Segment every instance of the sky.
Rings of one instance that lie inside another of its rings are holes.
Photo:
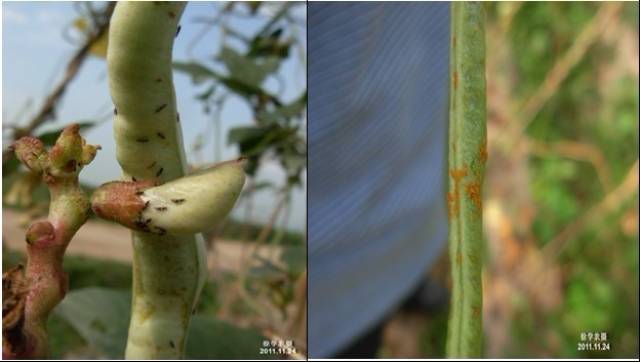
[[[62,34],[79,15],[72,2],[2,2],[2,124],[25,124],[40,107],[46,95],[60,79],[68,61],[78,48]],[[80,176],[81,181],[95,186],[120,178],[121,170],[116,160],[111,118],[113,107],[108,90],[105,59],[89,56],[76,78],[70,85],[57,108],[57,119],[41,129],[58,129],[71,122],[104,119],[104,122],[83,134],[89,143],[101,145],[101,149],[93,162],[83,170]],[[204,113],[202,103],[194,98],[207,87],[193,85],[190,76],[174,71],[174,81],[188,160],[193,163],[209,163],[215,161],[213,129],[210,115]],[[221,31],[214,27],[194,46],[189,46],[204,26],[198,19],[214,17],[220,4],[211,2],[189,2],[181,20],[181,30],[174,46],[174,61],[210,60],[217,52],[221,43]],[[306,66],[295,49],[281,67],[278,74],[285,86],[280,90],[280,83],[274,76],[266,80],[265,87],[274,92],[281,90],[281,97],[285,102],[297,98],[306,87]],[[226,135],[229,129],[239,126],[253,124],[251,111],[241,98],[231,97],[226,103],[221,114],[221,160],[239,157],[238,147],[226,145]],[[306,225],[306,186],[294,190],[286,225],[289,229],[303,231]],[[255,194],[252,214],[248,221],[264,223],[276,205],[276,198],[272,191],[265,190]],[[264,162],[257,176],[257,181],[269,180],[279,185],[284,185],[285,174],[277,162]],[[232,16],[229,25],[245,34],[253,34],[264,24],[264,20]],[[239,203],[232,213],[235,218],[246,220],[247,205]],[[192,148],[199,134],[204,134],[207,142],[200,152],[194,153]],[[306,15],[305,6],[297,6],[294,16],[304,24]],[[298,25],[295,29],[302,40],[306,39],[306,28]],[[271,4],[263,12],[273,12],[279,5]]]

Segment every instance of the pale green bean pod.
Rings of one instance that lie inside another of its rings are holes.
[[[448,357],[454,358],[475,357],[481,356],[483,343],[482,322],[482,261],[483,255],[482,193],[485,165],[487,159],[486,136],[486,103],[484,13],[482,4],[475,2],[451,2],[450,112],[449,139],[449,191],[447,195],[449,214],[449,245],[453,288],[446,349]]]
[[[125,180],[150,180],[158,185],[185,176],[185,158],[172,78],[172,50],[179,20],[185,7],[185,2],[155,2],[118,2],[111,20],[107,60],[110,91],[116,113],[114,125],[117,158],[122,168]],[[174,359],[183,357],[190,320],[205,279],[206,263],[203,240],[200,235],[159,234],[133,230],[133,288],[132,311],[125,357],[129,359]]]

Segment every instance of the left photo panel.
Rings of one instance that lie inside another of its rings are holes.
[[[2,358],[6,359],[307,359],[307,242],[306,238],[307,144],[307,11],[305,2],[2,2],[2,250],[3,284]]]

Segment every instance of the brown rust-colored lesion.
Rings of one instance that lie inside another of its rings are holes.
[[[455,193],[449,192],[447,194],[447,202],[448,214],[449,218],[452,218],[455,214],[456,197]]]
[[[447,195],[449,217],[452,218],[458,215],[460,210],[460,186],[461,180],[468,174],[466,167],[461,168],[463,169],[453,169],[448,173],[453,180],[453,189]]]
[[[450,171],[450,175],[454,180],[455,182],[459,182],[461,179],[467,175],[467,171],[466,167],[461,168],[463,169],[454,169]]]
[[[482,201],[481,186],[479,181],[474,181],[465,185],[465,189],[467,196],[473,203],[476,207],[479,212],[482,208]]]
[[[479,149],[479,158],[483,164],[487,162],[488,159],[487,142],[486,138],[485,138]]]
[[[458,79],[458,75],[457,71],[453,71],[452,76],[452,85],[454,90],[457,89]]]
[[[484,166],[488,160],[487,143],[485,138],[481,144],[478,149],[478,159],[480,163],[474,172],[473,181],[465,185],[465,191],[467,196],[472,202],[476,207],[476,211],[479,213],[482,209],[482,196],[483,172]]]

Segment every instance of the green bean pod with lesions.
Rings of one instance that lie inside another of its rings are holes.
[[[179,20],[186,4],[182,2],[118,2],[111,20],[107,60],[110,92],[115,106],[115,131],[117,159],[122,168],[125,180],[149,180],[159,185],[185,175],[185,158],[172,78],[172,50]],[[155,234],[142,231],[132,231],[134,254],[132,312],[125,358],[144,359],[179,358],[183,356],[191,316],[204,282],[206,267],[203,241],[200,235]]]
[[[451,9],[450,109],[449,142],[449,191],[447,195],[449,214],[449,245],[453,287],[446,348],[448,357],[456,358],[467,357],[479,357],[482,353],[483,336],[482,331],[482,263],[483,241],[482,214],[482,188],[487,157],[486,138],[486,98],[485,65],[484,13],[482,4],[475,2],[452,2]]]

